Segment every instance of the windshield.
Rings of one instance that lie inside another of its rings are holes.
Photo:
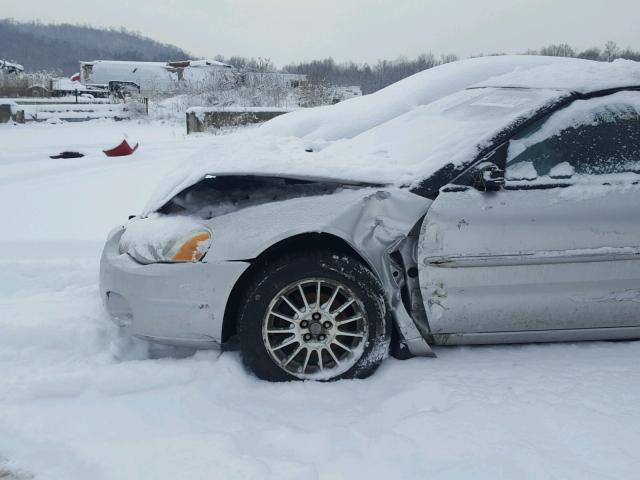
[[[328,148],[323,153],[351,159],[356,163],[369,165],[392,162],[398,171],[406,171],[407,185],[414,187],[448,165],[451,172],[464,166],[475,159],[480,152],[491,145],[498,134],[513,125],[530,118],[541,110],[555,104],[571,93],[564,91],[543,89],[479,88],[461,91],[446,97],[432,104],[417,108],[406,114],[360,135],[351,141]]]

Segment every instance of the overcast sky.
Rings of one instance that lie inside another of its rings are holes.
[[[603,45],[607,40],[614,40],[622,47],[640,48],[640,0],[349,0],[111,0],[105,1],[83,0],[1,0],[0,16],[23,20],[39,19],[44,22],[83,23],[100,26],[122,26],[161,41],[174,44],[198,56],[210,57],[216,54],[270,57],[279,65],[294,61],[331,57],[336,59],[374,62],[380,58],[393,59],[401,55],[412,57],[429,50],[437,54],[456,53],[464,57],[475,54],[500,52],[515,53],[553,43],[566,42],[578,48]]]

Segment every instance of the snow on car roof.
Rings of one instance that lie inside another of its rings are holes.
[[[232,65],[224,63],[219,61],[213,60],[190,60],[189,62],[189,66],[194,67],[212,66],[216,66],[228,68],[232,68]]]
[[[640,86],[640,62],[618,59],[611,63],[583,60],[550,64],[536,67],[526,71],[518,70],[480,82],[475,85],[479,87],[486,86],[513,87],[524,88],[552,88],[569,90],[580,93],[588,93],[596,91],[634,86]]]
[[[425,105],[454,92],[467,88],[479,82],[512,72],[527,72],[533,68],[551,65],[565,66],[574,64],[581,65],[591,61],[555,57],[516,55],[482,57],[449,63],[425,70],[397,82],[372,94],[354,98],[334,105],[300,110],[285,116],[278,117],[264,124],[261,128],[265,133],[281,136],[295,136],[313,142],[331,141],[353,137],[421,105]]]
[[[542,58],[530,63],[522,57],[505,56],[468,60],[427,70],[372,95],[345,102],[338,116],[335,112],[338,105],[294,112],[275,119],[261,127],[214,138],[206,149],[185,163],[158,188],[143,213],[156,210],[178,193],[209,174],[250,174],[301,178],[305,177],[353,181],[402,186],[415,185],[449,163],[458,165],[471,160],[499,132],[518,119],[528,117],[541,108],[558,101],[580,86],[589,89],[589,74],[594,76],[593,89],[633,84],[640,69],[640,62],[604,64],[583,60]],[[541,88],[548,76],[557,73],[560,81],[568,76],[562,74],[564,68],[578,76],[571,86],[567,80],[551,88]],[[528,89],[480,88],[465,90],[468,86],[496,85],[510,88],[518,77],[522,81],[529,77]],[[294,118],[311,121],[296,131]],[[330,132],[335,140],[320,139],[318,132]],[[603,80],[608,67],[613,79],[607,83]],[[304,152],[310,146],[314,147],[314,153]],[[529,74],[540,69],[544,75]],[[375,121],[365,118],[368,111]],[[384,105],[394,112],[382,111]]]

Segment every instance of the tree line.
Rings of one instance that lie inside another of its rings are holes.
[[[333,58],[288,64],[280,68],[282,72],[306,74],[312,83],[342,86],[359,85],[364,94],[371,93],[421,71],[460,59],[454,54],[437,56],[432,53],[424,53],[413,59],[402,56],[394,60],[378,60],[375,64],[351,62],[336,62]],[[610,62],[619,58],[640,61],[640,51],[629,48],[620,48],[614,41],[609,41],[602,47],[593,47],[582,50],[577,49],[566,43],[552,44],[536,50],[527,50],[523,54],[578,58],[606,62]],[[276,68],[269,59],[219,56],[215,58],[243,69],[253,70],[263,68],[272,69]],[[504,55],[507,53],[492,53],[484,56]]]
[[[79,61],[100,59],[138,61],[172,61],[193,58],[189,53],[175,46],[161,43],[125,29],[101,29],[84,25],[54,24],[44,24],[40,22],[17,22],[10,19],[0,19],[0,58],[21,64],[29,71],[45,71],[63,75],[70,75],[78,71]],[[311,82],[317,85],[360,86],[364,94],[371,93],[416,73],[458,59],[456,54],[438,55],[428,52],[413,58],[402,56],[394,60],[382,59],[372,64],[352,61],[338,62],[330,58],[287,64],[280,68],[267,58],[254,58],[216,55],[214,59],[233,65],[240,72],[280,72],[306,74]],[[611,41],[602,46],[579,50],[566,43],[552,44],[536,50],[526,50],[524,54],[571,57],[610,62],[618,58],[640,61],[640,50],[619,47],[615,42]]]
[[[9,19],[0,19],[0,58],[23,65],[28,72],[50,72],[67,76],[79,71],[79,62],[101,59],[139,61],[175,61],[190,58],[188,53],[174,46],[158,42],[126,29],[102,29],[84,25],[56,24],[46,24],[39,22],[19,22]]]
[[[345,86],[354,85],[360,85],[365,94],[378,90],[420,71],[453,61],[458,60],[458,56],[451,54],[438,57],[431,53],[425,53],[412,60],[402,56],[395,60],[380,60],[374,64],[350,62],[337,63],[331,58],[291,64],[284,66],[282,70],[288,72],[305,73],[313,81]],[[583,50],[576,49],[566,43],[549,45],[538,50],[529,50],[523,53],[529,55],[540,55],[579,58],[600,61],[610,62],[619,58],[640,61],[640,50],[634,50],[630,48],[620,48],[615,42],[609,41],[602,48],[594,47]],[[504,53],[494,53],[493,55],[504,55]]]

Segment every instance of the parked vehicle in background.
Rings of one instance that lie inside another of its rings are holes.
[[[13,74],[18,74],[23,72],[25,68],[21,65],[4,60],[0,59],[0,71],[4,73]]]
[[[101,262],[101,295],[113,319],[139,337],[167,344],[214,348],[237,344],[248,367],[264,380],[354,378],[372,374],[391,348],[397,356],[431,355],[431,345],[448,345],[640,338],[640,123],[640,64],[624,60],[608,64],[572,59],[497,57],[456,62],[424,72],[370,96],[327,107],[282,116],[243,137],[230,137],[228,148],[203,153],[189,168],[162,187],[142,214],[110,233]]]
[[[231,65],[211,60],[190,60],[179,62],[146,62],[102,60],[80,62],[80,83],[87,85],[109,85],[111,81],[123,84],[134,83],[142,94],[156,93],[173,91],[180,82],[202,82],[219,78],[223,80],[227,77],[231,78]]]

